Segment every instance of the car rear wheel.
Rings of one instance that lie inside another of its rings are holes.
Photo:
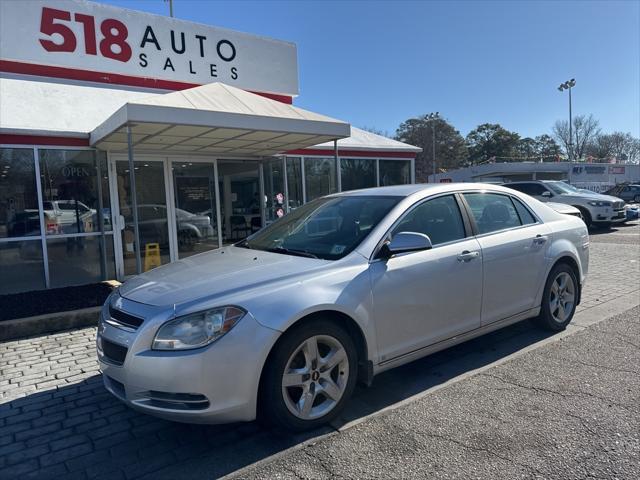
[[[636,203],[640,203],[640,195],[635,195],[633,200],[635,204]]]
[[[301,431],[315,428],[332,420],[339,414],[351,395],[355,386],[357,373],[357,354],[353,341],[345,331],[333,322],[322,320],[318,320],[295,327],[283,337],[277,345],[267,364],[261,392],[261,418],[270,424],[290,430]]]
[[[540,315],[536,319],[538,324],[545,329],[553,331],[563,331],[572,319],[575,313],[578,297],[578,282],[574,270],[568,265],[564,263],[560,263],[553,268],[546,282],[542,302]]]

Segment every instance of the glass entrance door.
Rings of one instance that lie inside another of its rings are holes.
[[[235,243],[260,229],[263,221],[263,212],[265,203],[263,190],[260,184],[260,167],[258,162],[252,161],[242,161],[220,160],[218,164],[218,177],[220,196],[220,204],[222,235],[223,244]]]
[[[219,247],[217,200],[214,163],[195,163],[180,161],[172,161],[171,166],[173,182],[178,253],[178,257],[183,258],[217,248]]]
[[[170,233],[172,229],[169,220],[169,205],[167,201],[165,178],[165,166],[164,161],[139,160],[134,162],[140,245],[136,245],[135,240],[132,200],[130,184],[130,173],[128,161],[117,160],[115,164],[119,213],[124,222],[120,226],[123,274],[127,276],[136,274],[136,248],[140,250],[142,272],[170,262],[172,238]]]
[[[129,161],[121,157],[110,159],[110,185],[113,212],[117,275],[119,279],[137,274],[136,252],[139,247],[142,273],[173,261],[217,248],[223,245],[237,242],[260,229],[263,223],[265,210],[265,192],[261,182],[262,177],[260,164],[256,161],[224,160],[183,160],[172,158],[139,159],[134,161],[140,246],[136,246],[130,180]]]

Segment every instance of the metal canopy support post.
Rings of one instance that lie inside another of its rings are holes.
[[[342,191],[341,178],[341,166],[339,161],[338,152],[338,148],[337,139],[335,139],[334,142],[334,155],[335,165],[337,176],[337,191],[340,192]]]
[[[283,210],[285,214],[289,212],[289,198],[288,183],[287,166],[288,168],[287,161],[287,157],[283,155],[282,159],[283,181],[283,185],[285,202],[283,206]]]
[[[135,172],[133,152],[131,128],[129,124],[127,126],[128,159],[129,168],[131,201],[134,227],[135,247],[136,270],[137,274],[142,273],[141,256],[140,250],[141,248],[140,242],[139,227],[138,211],[136,187]]]

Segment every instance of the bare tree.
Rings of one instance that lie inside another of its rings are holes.
[[[608,161],[613,159],[630,163],[637,163],[640,159],[640,139],[634,138],[630,133],[616,132],[608,134],[603,134],[597,135],[587,148],[587,154],[603,161]]]
[[[387,130],[383,130],[376,127],[364,126],[361,129],[374,134],[389,138],[393,138],[393,137]]]
[[[569,123],[565,120],[558,120],[554,125],[552,131],[553,135],[563,148],[567,155],[573,160],[582,159],[585,155],[587,147],[600,132],[599,123],[592,115],[587,116],[580,115],[573,118],[572,135],[569,134]]]

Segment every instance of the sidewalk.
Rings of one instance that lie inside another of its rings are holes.
[[[400,408],[372,418],[350,429],[284,455],[272,462],[241,472],[237,477],[251,479],[352,478],[461,478],[512,479],[517,478],[572,479],[597,478],[640,479],[640,315],[640,308],[636,308],[440,390]]]

